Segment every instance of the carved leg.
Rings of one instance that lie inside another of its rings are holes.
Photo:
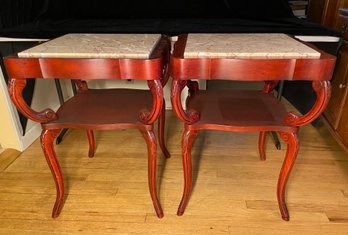
[[[299,148],[299,142],[298,138],[297,133],[291,133],[279,132],[279,133],[281,137],[287,144],[287,150],[285,158],[280,173],[278,181],[277,194],[279,207],[283,220],[288,221],[289,219],[289,215],[285,200],[285,194],[286,184],[291,171],[293,166],[296,159]]]
[[[91,159],[94,155],[95,151],[95,143],[93,130],[87,129],[89,130],[86,130],[88,138],[89,144],[89,151],[88,155]]]
[[[157,147],[156,138],[154,134],[153,130],[147,130],[143,129],[145,130],[140,130],[144,137],[146,141],[148,149],[148,179],[149,189],[152,200],[156,213],[159,218],[163,218],[163,212],[157,195],[156,184],[156,161],[157,153],[156,155]]]
[[[191,151],[194,139],[198,136],[198,131],[188,130],[185,128],[182,139],[182,154],[183,160],[184,182],[184,190],[182,198],[180,204],[178,208],[177,215],[181,216],[184,212],[187,205],[191,189],[192,177],[192,168],[191,155]]]
[[[164,132],[165,128],[165,100],[163,100],[163,103],[161,113],[158,122],[158,132],[159,144],[162,151],[165,157],[168,158],[170,157],[170,154],[165,144]]]
[[[64,191],[64,184],[62,176],[60,167],[53,147],[53,143],[54,139],[58,136],[61,130],[59,129],[55,129],[57,130],[43,130],[40,137],[41,143],[42,148],[48,164],[50,168],[53,175],[54,181],[55,179],[57,193],[56,196],[56,200],[52,213],[52,217],[55,218],[59,216],[61,210],[63,205]]]
[[[267,132],[263,131],[261,131],[259,135],[259,141],[258,146],[259,148],[260,160],[264,161],[266,160],[265,149],[265,144],[266,136]]]

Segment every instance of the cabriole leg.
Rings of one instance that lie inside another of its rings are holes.
[[[283,220],[288,221],[289,219],[289,215],[285,200],[285,196],[286,184],[289,176],[291,172],[293,166],[296,159],[299,148],[299,142],[298,138],[297,133],[291,133],[279,132],[279,133],[281,137],[287,144],[287,150],[286,154],[280,173],[278,181],[277,194],[278,201],[279,207]]]
[[[163,213],[157,194],[156,185],[156,173],[157,165],[156,167],[157,147],[156,138],[154,134],[153,130],[140,130],[144,137],[146,141],[148,150],[148,179],[149,189],[152,200],[156,213],[159,218],[163,218]]]
[[[53,143],[54,139],[58,136],[61,130],[62,129],[56,129],[54,130],[43,130],[40,139],[42,148],[48,164],[51,170],[53,177],[55,181],[57,193],[56,196],[56,200],[52,213],[52,217],[54,218],[58,217],[61,211],[63,205],[64,193],[64,184],[62,175],[60,167],[53,147]]]
[[[88,129],[87,131],[86,129],[89,145],[89,151],[88,155],[91,159],[94,156],[95,152],[95,142],[93,130]]]
[[[178,208],[177,215],[181,216],[184,212],[187,205],[191,189],[192,179],[192,168],[191,155],[191,151],[194,140],[197,136],[198,135],[198,131],[193,130],[189,130],[185,128],[182,139],[182,153],[183,161],[184,183],[184,190],[182,198],[180,204]]]
[[[267,132],[263,131],[262,130],[259,134],[259,140],[258,144],[259,150],[260,160],[265,161],[266,159],[265,148],[265,144],[266,136]]]

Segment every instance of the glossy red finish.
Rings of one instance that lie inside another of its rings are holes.
[[[318,117],[324,110],[330,97],[331,86],[329,81],[332,75],[335,63],[335,57],[318,50],[321,54],[320,59],[235,59],[213,58],[193,58],[187,59],[183,57],[186,43],[187,35],[180,35],[174,47],[170,62],[170,72],[173,78],[171,93],[172,106],[178,118],[184,122],[185,126],[182,142],[184,177],[185,181],[183,195],[177,214],[183,215],[190,195],[192,177],[191,150],[193,142],[199,131],[204,130],[216,130],[246,132],[260,132],[258,147],[261,160],[266,160],[265,145],[266,132],[276,131],[287,144],[288,149],[285,158],[279,177],[277,191],[279,207],[283,220],[289,220],[289,215],[285,201],[286,184],[299,149],[299,144],[297,133],[300,126],[306,125]],[[287,111],[280,102],[271,93],[280,80],[306,80],[313,81],[313,88],[318,98],[311,110],[303,116],[299,116]],[[264,91],[231,91],[227,90],[215,91],[199,91],[197,87],[192,85],[191,79],[252,81],[265,81]],[[181,93],[186,85],[190,90],[186,103],[187,110],[183,109],[181,102]]]
[[[64,194],[64,183],[62,175],[60,166],[58,161],[54,150],[53,143],[54,140],[59,134],[62,129],[48,130],[44,130],[43,128],[42,133],[40,138],[43,151],[46,158],[46,160],[51,170],[54,179],[56,184],[56,199],[52,213],[52,217],[54,218],[58,217],[60,213],[63,206]]]
[[[153,130],[153,124],[160,116],[159,125],[159,143],[166,158],[170,155],[165,145],[164,136],[165,113],[163,93],[163,87],[168,80],[168,64],[170,49],[170,42],[168,38],[163,36],[152,52],[149,59],[91,59],[83,58],[79,59],[59,58],[27,58],[9,57],[4,59],[7,72],[10,79],[9,86],[9,93],[16,107],[26,117],[41,124],[43,130],[41,136],[42,148],[56,183],[57,196],[52,215],[55,219],[59,215],[63,205],[64,189],[63,179],[53,146],[53,142],[63,128],[81,128],[86,130],[89,143],[89,157],[93,157],[95,152],[95,143],[93,131],[97,129],[102,130],[137,128],[143,135],[148,147],[148,177],[150,194],[158,217],[163,217],[163,213],[156,191],[156,155],[157,142]],[[25,102],[22,96],[22,92],[28,78],[47,79],[57,78],[62,79],[74,79],[79,91],[76,95],[67,101],[55,112],[51,109],[46,109],[38,112],[31,109]],[[86,79],[90,80],[103,79],[132,79],[147,80],[149,90],[121,89],[102,89],[96,90],[88,89]]]
[[[260,160],[264,161],[266,160],[265,147],[264,149],[266,137],[267,132],[263,131],[261,131],[259,135],[259,150]]]

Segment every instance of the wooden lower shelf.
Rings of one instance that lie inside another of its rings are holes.
[[[152,103],[152,96],[150,91],[146,90],[124,89],[94,89],[79,93],[67,101],[58,109],[57,113],[58,119],[43,125],[46,127],[51,128],[59,127],[60,128],[87,128],[94,125],[94,129],[110,129],[114,128],[114,125],[133,125],[140,122],[138,118],[141,110],[147,109],[151,111]]]
[[[279,100],[276,99],[272,94],[268,94],[261,91],[250,90],[246,91],[241,90],[241,91],[234,90],[233,92],[226,90],[221,90],[217,91],[200,91],[188,102],[188,109],[194,109],[200,113],[200,120],[192,125],[193,129],[224,129],[232,131],[275,131],[288,130],[291,128],[283,123],[284,117],[286,116],[287,112]],[[212,128],[208,127],[212,124]]]

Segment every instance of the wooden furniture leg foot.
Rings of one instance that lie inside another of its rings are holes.
[[[56,200],[52,213],[52,217],[55,218],[59,216],[61,210],[63,205],[64,193],[64,184],[60,167],[53,147],[53,143],[54,139],[58,136],[61,130],[62,129],[57,129],[53,130],[43,130],[40,137],[41,143],[42,148],[48,164],[51,170],[54,179],[56,184],[56,188],[57,192],[56,196]]]
[[[183,215],[188,202],[191,189],[192,179],[192,168],[191,155],[191,151],[194,140],[197,136],[198,135],[198,131],[190,130],[185,129],[182,139],[183,162],[184,180],[184,190],[183,194],[177,213],[179,216]]]
[[[265,144],[266,136],[267,132],[263,131],[261,131],[259,135],[259,141],[258,145],[259,149],[260,160],[265,161],[266,159],[265,148]]]
[[[168,158],[170,157],[170,154],[165,144],[164,136],[165,124],[165,101],[163,98],[163,103],[161,113],[158,122],[158,132],[159,144],[162,151],[165,157]]]
[[[156,138],[154,134],[153,130],[140,130],[143,135],[145,140],[146,140],[148,151],[148,179],[149,189],[152,200],[156,213],[159,218],[163,218],[163,211],[160,204],[157,194],[156,185],[156,169],[157,147]]]
[[[285,200],[285,196],[286,184],[289,176],[291,172],[293,166],[296,159],[299,148],[299,142],[298,138],[297,133],[291,133],[279,132],[280,137],[287,143],[287,150],[285,158],[280,173],[278,181],[277,191],[277,195],[280,212],[283,220],[288,221],[289,219],[289,215]]]
[[[95,151],[95,143],[93,130],[86,130],[89,144],[89,151],[88,155],[90,158],[94,157]]]
[[[56,143],[57,145],[61,143],[63,139],[64,136],[68,130],[66,127],[65,129],[63,129],[56,139]]]
[[[275,145],[277,150],[280,150],[281,148],[281,144],[278,137],[276,132],[273,131],[271,132],[274,142]]]

